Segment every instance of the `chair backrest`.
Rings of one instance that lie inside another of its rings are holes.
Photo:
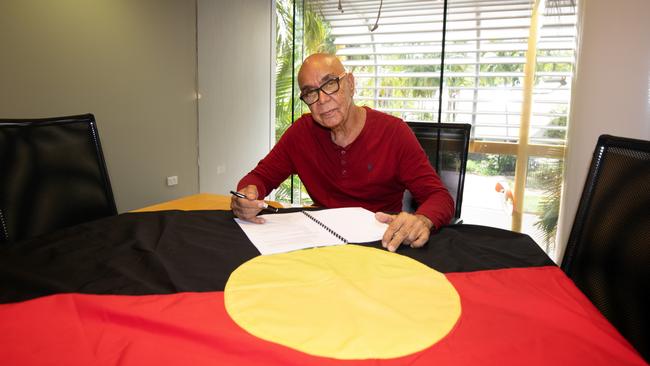
[[[117,212],[94,117],[90,114],[75,116],[41,119],[0,119],[0,242],[15,242],[69,226],[107,216],[115,215]]]
[[[598,141],[562,262],[561,267],[577,286],[646,359],[650,361],[650,141],[602,135]]]
[[[430,162],[453,197],[455,205],[454,223],[460,218],[464,185],[470,138],[471,125],[463,123],[447,123],[413,122],[406,122],[413,131],[428,157]],[[409,192],[406,191],[403,204],[405,211],[413,211],[417,206]]]

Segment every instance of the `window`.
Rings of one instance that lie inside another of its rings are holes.
[[[465,190],[463,217],[465,222],[502,227],[530,233],[550,253],[553,249],[554,232],[556,225],[575,47],[575,2],[570,0],[342,0],[316,0],[297,2],[278,0],[278,44],[284,44],[284,52],[278,52],[278,67],[287,64],[286,55],[293,56],[293,76],[304,56],[316,51],[336,52],[348,70],[354,73],[357,84],[356,102],[412,121],[471,123],[472,141]],[[309,200],[294,177],[292,197],[290,188],[282,191],[278,199],[291,199],[294,204]],[[308,110],[299,104],[295,91],[277,103],[293,102],[293,107],[277,106],[293,113],[292,120]],[[278,137],[288,124],[283,120],[278,126]]]

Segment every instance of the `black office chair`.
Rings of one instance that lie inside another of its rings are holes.
[[[471,125],[463,123],[447,123],[413,122],[406,122],[413,131],[428,157],[431,164],[433,166],[453,198],[455,205],[455,212],[451,223],[463,223],[460,218],[466,168],[467,164],[470,137]],[[417,208],[417,204],[408,190],[404,193],[403,204],[403,211],[414,212]]]
[[[0,244],[19,241],[65,227],[107,216],[116,215],[117,211],[101,147],[94,115],[85,115],[40,119],[0,119]]]
[[[565,272],[603,314],[640,353],[646,360],[650,360],[650,141],[645,141],[606,135],[602,135],[598,140],[561,266]]]

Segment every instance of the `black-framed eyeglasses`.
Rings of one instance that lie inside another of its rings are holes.
[[[348,74],[345,72],[340,75],[325,82],[315,89],[309,90],[304,92],[300,95],[300,99],[309,106],[313,104],[319,100],[320,94],[320,90],[327,95],[330,95],[339,91],[340,87],[340,80]]]

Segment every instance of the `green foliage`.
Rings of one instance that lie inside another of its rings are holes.
[[[542,174],[538,177],[545,189],[539,203],[539,211],[538,220],[533,224],[544,233],[544,240],[547,247],[545,252],[549,252],[554,244],[556,235],[562,186],[562,161],[558,160],[553,163],[550,163]]]
[[[530,185],[543,188],[543,193],[539,203],[538,213],[538,219],[533,225],[543,232],[544,236],[543,238],[546,245],[546,252],[549,252],[554,244],[557,231],[557,226],[561,196],[563,168],[561,160],[557,160],[541,169]],[[566,130],[548,130],[544,132],[544,137],[564,139],[566,134]],[[554,126],[567,126],[567,116],[562,116],[554,119],[548,124]],[[566,112],[564,109],[558,112]]]
[[[318,52],[325,52],[334,53],[335,49],[330,32],[330,27],[328,23],[324,22],[319,12],[311,4],[303,9],[301,3],[295,4],[296,16],[295,30],[296,34],[294,45],[294,0],[276,0],[276,15],[277,19],[276,28],[277,37],[276,42],[276,116],[275,132],[277,141],[296,118],[306,111],[298,98],[299,94],[296,79],[298,68],[304,56]]]
[[[293,1],[289,0],[277,0],[275,9],[276,13],[276,68],[275,72],[276,76],[275,95],[275,135],[277,141],[282,134],[291,123],[292,116],[291,109],[292,103],[291,103],[293,79],[293,43],[294,39],[293,34]]]
[[[279,202],[286,203],[291,203],[291,183],[290,179],[287,179],[283,182],[282,182],[275,192],[275,200]]]
[[[335,53],[336,49],[333,42],[333,38],[331,35],[331,28],[329,23],[325,22],[317,8],[312,4],[308,3],[307,8],[303,9],[304,15],[304,34],[303,45],[306,52],[305,56],[315,53]]]
[[[490,154],[470,153],[466,169],[466,174],[474,174],[486,176],[513,176],[515,171],[516,157],[512,155]]]
[[[480,70],[483,72],[504,73],[509,72],[523,72],[523,65],[514,63],[497,63],[493,64],[484,64],[480,66]],[[496,77],[484,78],[480,78],[480,86],[494,86],[498,85],[511,86],[516,86],[520,83],[520,79],[518,77],[498,76]],[[481,56],[504,57],[518,57],[525,56],[522,51],[500,51],[498,52],[483,52]]]

